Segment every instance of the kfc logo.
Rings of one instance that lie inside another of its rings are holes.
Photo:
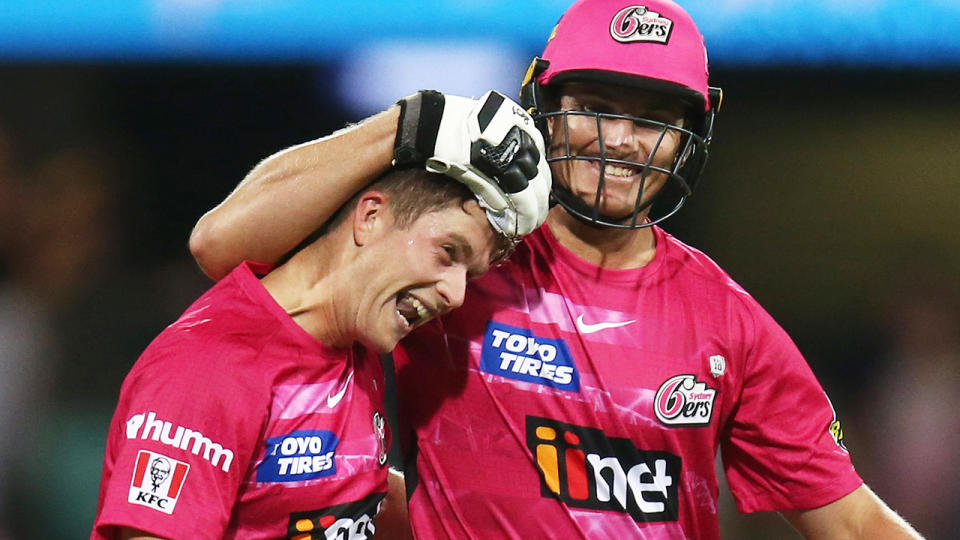
[[[150,474],[152,482],[152,491],[154,494],[170,473],[171,469],[170,462],[166,459],[161,457],[157,457],[150,463]]]
[[[189,464],[149,451],[141,450],[138,454],[127,502],[149,507],[167,514],[172,514],[177,501],[180,495],[189,468]]]

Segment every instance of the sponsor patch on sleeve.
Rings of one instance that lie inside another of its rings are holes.
[[[580,392],[579,375],[568,347],[562,338],[551,338],[538,336],[528,329],[515,327],[493,321],[489,321],[485,334],[480,367],[484,372],[516,380],[523,381],[572,392]]]
[[[843,431],[835,409],[829,397],[825,395],[833,415],[833,417],[828,427],[828,431],[833,439],[837,446],[845,452],[849,452],[845,444],[844,439]]]
[[[148,507],[167,514],[172,514],[181,493],[190,465],[164,455],[140,449],[137,458],[127,502]]]

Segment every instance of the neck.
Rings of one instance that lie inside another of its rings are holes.
[[[553,234],[562,245],[581,258],[599,267],[615,269],[626,269],[643,267],[652,260],[656,252],[656,241],[652,228],[648,227],[639,229],[619,229],[588,224],[570,215],[558,204],[550,212],[547,221]]]
[[[349,320],[337,312],[336,305],[346,305],[344,299],[336,300],[337,291],[347,290],[336,285],[340,277],[333,269],[337,266],[331,263],[332,257],[317,257],[317,253],[330,253],[319,249],[315,243],[297,254],[286,263],[267,274],[261,281],[269,293],[294,321],[308,333],[326,345],[341,348],[351,347],[354,340],[343,322]]]

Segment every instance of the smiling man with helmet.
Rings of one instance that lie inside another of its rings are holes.
[[[577,167],[596,167],[598,188],[588,193],[574,193],[568,182],[554,183],[554,197],[570,214],[594,223],[616,228],[642,228],[658,223],[677,212],[692,192],[705,165],[716,111],[720,108],[721,90],[707,85],[707,58],[703,40],[692,20],[681,9],[663,14],[643,6],[627,5],[610,17],[611,9],[624,3],[580,2],[567,11],[554,30],[541,57],[532,61],[521,90],[524,105],[534,112],[553,143],[548,161],[556,164],[553,172],[573,176]],[[637,194],[628,217],[607,215],[603,211],[608,180],[623,184],[623,175],[609,175],[608,165],[639,176],[640,182],[630,182]],[[603,135],[602,125],[616,126],[619,120],[634,124],[646,135],[641,152],[628,153],[611,148],[618,143]],[[559,104],[560,92],[567,83],[590,83],[589,90],[604,94],[607,98]],[[645,220],[654,201],[662,195],[663,179],[674,181],[674,198],[658,216]],[[579,123],[591,136],[594,147],[578,149],[570,137],[570,122]],[[641,96],[658,107],[642,111],[619,101],[626,91]],[[595,22],[610,19],[609,25]],[[618,115],[616,105],[625,110]]]
[[[463,308],[409,335],[395,352],[401,440],[404,445],[410,523],[419,538],[719,538],[717,451],[721,448],[726,477],[741,512],[780,511],[808,538],[917,538],[916,533],[865,486],[853,467],[831,403],[792,340],[764,309],[706,255],[671,236],[658,224],[677,212],[691,194],[705,165],[722,92],[708,85],[707,58],[701,34],[687,13],[670,0],[582,0],[572,5],[558,22],[541,57],[533,60],[520,96],[544,135],[555,203],[544,225],[520,243],[511,259],[469,286]],[[234,203],[228,210],[243,224],[269,224],[271,212],[262,205]],[[275,256],[283,250],[268,244],[243,248]],[[289,231],[277,230],[276,247],[291,242]],[[222,235],[236,241],[238,232],[225,229]]]

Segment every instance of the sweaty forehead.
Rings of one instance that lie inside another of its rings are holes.
[[[500,236],[493,228],[486,215],[486,211],[475,201],[468,201],[463,205],[462,210],[469,221],[468,233],[462,239],[468,246],[470,257],[468,262],[471,274],[476,278],[486,272],[492,264],[501,258],[502,247],[499,242]]]
[[[496,234],[488,220],[484,209],[474,200],[467,200],[458,205],[446,207],[438,213],[438,233],[446,239],[455,243],[461,248],[467,263],[487,266],[495,250]]]

